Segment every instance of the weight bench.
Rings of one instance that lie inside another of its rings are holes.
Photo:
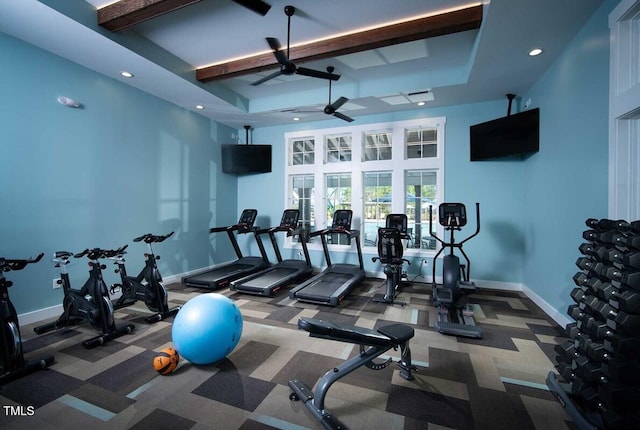
[[[400,376],[407,380],[413,380],[412,371],[417,369],[411,363],[411,354],[408,341],[414,336],[414,330],[409,326],[402,324],[393,324],[381,327],[377,331],[361,327],[349,325],[340,325],[322,320],[302,317],[298,322],[298,328],[308,331],[311,337],[315,337],[351,343],[360,344],[360,354],[327,371],[317,382],[313,391],[301,381],[295,379],[288,382],[289,387],[292,391],[289,398],[293,401],[301,400],[326,429],[339,429],[344,428],[323,405],[327,393],[332,384],[363,365],[372,370],[380,370],[386,367],[393,361],[391,357],[381,363],[372,361],[377,357],[392,348],[396,350],[400,347],[401,357],[397,364],[400,368]]]

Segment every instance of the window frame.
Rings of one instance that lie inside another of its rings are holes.
[[[315,218],[315,230],[329,226],[332,221],[327,219],[326,203],[326,175],[335,174],[350,173],[352,190],[351,205],[353,212],[352,228],[360,230],[364,227],[364,174],[370,172],[379,172],[390,171],[392,184],[392,213],[405,213],[405,172],[411,170],[431,170],[437,172],[437,187],[436,202],[444,202],[444,169],[446,116],[389,122],[353,125],[347,125],[340,127],[309,129],[284,133],[285,149],[285,168],[284,172],[285,184],[285,207],[289,207],[291,200],[289,185],[292,175],[314,175],[315,191],[314,196]],[[406,140],[408,132],[417,128],[437,129],[437,153],[436,157],[418,158],[407,158],[407,147]],[[391,132],[391,160],[364,160],[364,135],[388,130]],[[328,137],[351,135],[351,160],[347,161],[326,163],[326,142]],[[314,164],[291,165],[291,149],[293,140],[311,139],[315,141]],[[436,251],[424,249],[405,249],[405,256],[433,256]],[[331,252],[353,252],[352,247],[341,245],[330,245]],[[365,246],[363,241],[363,253],[377,254],[377,247]],[[294,241],[288,240],[284,243],[286,248],[295,248],[301,246]],[[322,250],[320,243],[309,243],[309,250]],[[434,229],[441,235],[441,227],[437,224]]]

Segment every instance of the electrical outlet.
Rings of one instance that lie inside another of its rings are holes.
[[[52,287],[53,289],[57,289],[61,288],[61,280],[58,278],[54,278],[52,282]]]

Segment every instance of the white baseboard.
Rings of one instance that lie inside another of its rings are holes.
[[[561,312],[554,308],[550,305],[537,294],[526,286],[522,289],[526,296],[533,301],[537,305],[551,318],[559,325],[563,328],[565,328],[567,324],[574,322],[569,316]]]
[[[480,289],[490,289],[506,291],[521,291],[547,314],[551,318],[563,328],[568,324],[573,322],[568,316],[555,309],[538,295],[523,284],[519,283],[481,280],[473,280]],[[26,313],[19,315],[19,325],[25,325],[30,324],[58,317],[63,311],[62,304]],[[182,278],[200,272],[204,272],[203,268],[181,274],[168,276],[163,278],[165,284],[181,282]],[[365,276],[378,278],[384,281],[385,277],[384,272],[368,272]],[[441,279],[437,277],[436,281],[441,283]]]
[[[33,323],[41,322],[42,321],[59,317],[63,313],[63,308],[62,304],[22,314],[18,315],[19,324],[22,326]]]

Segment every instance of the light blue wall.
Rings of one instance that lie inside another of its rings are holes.
[[[522,222],[524,201],[523,194],[525,164],[521,161],[469,162],[469,125],[505,116],[507,109],[507,99],[497,101],[442,108],[418,109],[390,114],[358,117],[357,122],[361,124],[446,116],[445,179],[445,198],[449,201],[460,201],[466,204],[469,212],[473,217],[475,201],[481,204],[481,234],[466,244],[465,249],[472,262],[474,278],[495,281],[522,283],[522,276],[524,231]],[[273,144],[273,173],[239,177],[238,182],[239,189],[238,210],[251,206],[256,207],[265,221],[273,225],[278,222],[283,211],[285,154],[284,133],[299,130],[307,130],[343,126],[344,122],[337,120],[330,120],[321,122],[272,127],[256,128],[253,132],[253,142]],[[371,262],[371,254],[365,254],[365,270],[372,272],[380,271],[379,265]],[[322,252],[312,252],[312,260],[315,267],[324,267]],[[417,258],[408,269],[411,276],[417,274],[420,264]],[[355,254],[347,262],[357,263]],[[462,234],[472,233],[471,227]],[[430,278],[431,265],[426,270]]]
[[[0,33],[0,49],[4,60],[0,72],[0,124],[2,148],[0,175],[2,209],[0,221],[0,257],[25,258],[44,252],[46,256],[41,262],[22,271],[8,274],[15,284],[11,289],[11,296],[19,314],[62,303],[62,291],[52,291],[52,280],[57,274],[49,260],[56,249],[75,252],[94,247],[113,248],[129,243],[128,269],[132,274],[142,268],[144,245],[132,242],[132,238],[148,232],[160,234],[175,230],[175,237],[157,246],[155,250],[162,257],[160,269],[165,277],[230,259],[233,255],[227,242],[210,241],[208,230],[211,225],[227,225],[236,222],[236,177],[219,173],[219,142],[228,142],[235,131],[198,115]],[[86,261],[75,260],[69,269],[76,287],[87,278]],[[57,96],[68,96],[83,103],[81,110],[58,105]],[[110,267],[105,273],[108,281],[116,281],[115,275]]]
[[[10,291],[19,313],[61,304],[61,292],[50,289],[56,273],[48,259],[55,250],[64,249],[76,252],[88,247],[115,247],[129,242],[131,273],[142,264],[142,245],[130,241],[141,233],[176,231],[176,238],[157,247],[164,277],[233,258],[226,237],[209,239],[210,226],[234,224],[242,208],[258,208],[260,226],[276,225],[284,208],[284,132],[345,125],[339,120],[254,129],[252,142],[274,144],[273,173],[237,178],[219,173],[219,144],[233,142],[232,134],[244,135],[244,130],[233,130],[0,33],[0,50],[6,60],[0,71],[0,92],[6,101],[0,105],[3,152],[0,174],[2,203],[0,256],[22,258],[45,252],[48,256],[37,265],[10,275],[17,285]],[[608,12],[619,2],[608,0],[558,60],[523,99],[531,97],[534,107],[541,107],[541,151],[526,161],[469,162],[469,125],[506,115],[506,99],[460,106],[416,110],[357,118],[359,124],[446,116],[445,199],[465,203],[472,213],[475,201],[481,202],[481,235],[464,245],[473,263],[472,277],[481,280],[523,283],[561,312],[566,311],[584,218],[607,216]],[[83,109],[68,109],[55,101],[60,94],[82,101]],[[86,278],[86,265],[78,260],[71,267],[72,279],[78,283]],[[256,250],[251,237],[240,240],[243,250]],[[315,267],[325,265],[320,252],[312,254]],[[379,271],[378,267],[365,255],[366,271]],[[409,274],[415,274],[419,265],[414,263]]]
[[[531,98],[532,106],[541,108],[541,151],[524,161],[498,161],[469,163],[468,158],[468,127],[473,124],[506,115],[506,100],[469,105],[402,112],[383,116],[359,117],[357,123],[371,123],[431,116],[447,116],[445,198],[449,201],[462,201],[471,211],[475,200],[481,203],[481,234],[466,244],[465,249],[472,260],[472,277],[481,280],[520,283],[529,288],[560,313],[564,314],[571,301],[569,293],[573,287],[571,276],[577,271],[574,262],[577,256],[585,219],[589,217],[601,218],[607,216],[608,170],[608,90],[609,38],[607,16],[619,1],[609,0],[597,12],[560,57],[527,94],[522,95],[520,102]],[[260,207],[261,213],[277,223],[284,199],[284,132],[345,125],[339,121],[331,120],[312,124],[259,128],[254,131],[254,142],[274,144],[274,173],[238,179],[243,194],[238,201],[239,209],[250,202]],[[319,252],[313,255],[315,266],[323,266],[324,262]],[[365,258],[366,271],[377,271],[375,265]],[[413,263],[409,272],[415,271],[418,265]]]
[[[525,284],[554,308],[564,314],[572,301],[569,294],[574,285],[571,278],[578,270],[574,263],[579,254],[577,247],[582,243],[582,233],[586,228],[584,221],[588,218],[603,218],[607,217],[608,177],[608,117],[609,41],[608,14],[619,2],[611,0],[605,2],[576,37],[561,56],[535,85],[526,97],[531,97],[533,104],[541,107],[541,152],[527,163],[525,181],[526,226],[525,231],[526,244],[524,276]]]

